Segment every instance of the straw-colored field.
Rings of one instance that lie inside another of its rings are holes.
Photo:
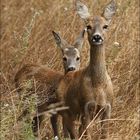
[[[32,63],[45,64],[50,68],[61,71],[63,70],[60,50],[57,48],[51,31],[54,30],[59,32],[68,42],[72,43],[84,26],[83,22],[76,13],[73,0],[3,0],[1,3],[1,32],[0,36],[1,42],[0,46],[1,54],[1,70],[0,74],[1,98],[1,116],[0,139],[3,140],[29,140],[33,139],[30,124],[22,122],[24,127],[17,123],[17,118],[22,109],[18,107],[19,100],[15,91],[14,81],[14,77],[17,71],[25,64]],[[139,123],[140,104],[139,85],[139,60],[140,34],[139,30],[140,25],[139,18],[140,17],[139,0],[117,0],[117,12],[109,29],[106,45],[106,58],[108,70],[114,86],[115,100],[113,108],[112,117],[110,121],[110,140],[140,140]],[[102,13],[103,8],[109,0],[82,0],[89,8],[92,15],[98,14]],[[85,67],[88,62],[89,45],[86,36],[85,39],[84,46],[82,50],[82,62],[81,67]],[[46,126],[44,130],[47,134],[48,139],[50,140],[53,136],[49,122],[49,117],[46,117]],[[93,131],[92,136],[98,132]],[[97,122],[92,125],[96,126]],[[62,135],[61,128],[60,130]]]

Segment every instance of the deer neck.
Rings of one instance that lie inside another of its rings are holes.
[[[106,76],[106,70],[105,55],[105,49],[103,45],[98,46],[92,45],[91,44],[90,51],[90,61],[87,72],[91,79],[93,86],[100,85],[98,84],[103,84],[105,80]]]

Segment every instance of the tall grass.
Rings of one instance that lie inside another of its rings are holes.
[[[57,0],[53,1],[49,0],[35,1],[17,0],[1,1],[1,36],[0,34],[1,42],[1,69],[0,74],[1,94],[1,110],[0,114],[1,118],[1,122],[0,139],[5,140],[9,140],[34,139],[31,128],[31,122],[22,121],[21,124],[16,123],[18,116],[22,110],[21,101],[18,99],[13,80],[16,73],[25,63],[36,63],[45,64],[56,70],[62,71],[62,63],[60,59],[60,53],[55,46],[51,31],[54,30],[59,31],[70,43],[83,28],[83,23],[76,14],[74,8],[74,1]],[[108,33],[108,40],[106,44],[107,66],[113,82],[115,95],[116,96],[114,104],[112,116],[110,128],[110,139],[125,140],[136,140],[140,139],[139,124],[140,103],[139,92],[139,42],[140,44],[139,6],[139,0],[117,0],[118,10]],[[101,13],[104,5],[110,0],[102,0],[96,1],[90,0],[84,1],[90,8],[91,13]],[[89,46],[87,41],[85,41],[82,53],[82,63],[81,67],[84,67],[88,62]],[[47,117],[47,122],[43,129],[47,134],[48,139],[52,138],[52,131]],[[98,121],[91,125],[96,128],[94,134],[98,133]],[[30,113],[34,108],[34,103],[33,99],[30,103],[31,108]]]

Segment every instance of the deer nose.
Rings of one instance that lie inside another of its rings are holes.
[[[102,35],[96,34],[94,35],[93,36],[92,40],[93,42],[97,42],[101,43],[103,40],[101,36]]]
[[[69,66],[68,71],[74,71],[75,69],[75,67],[70,67]]]

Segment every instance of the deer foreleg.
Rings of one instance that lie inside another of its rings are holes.
[[[101,139],[104,139],[108,137],[108,135],[109,129],[108,131],[109,127],[109,120],[107,119],[110,119],[111,113],[111,105],[110,104],[106,104],[102,115],[101,116],[101,122],[102,120],[101,125]]]
[[[65,126],[64,126],[67,132],[68,131],[69,132],[71,140],[72,139],[76,139],[76,135],[75,126],[73,118],[66,113],[64,113],[63,116],[63,122]],[[63,137],[68,138],[68,135],[67,134]]]
[[[84,110],[84,114],[81,118],[81,125],[79,129],[79,135],[81,136],[85,130],[85,135],[86,133],[89,138],[90,139],[91,139],[91,135],[90,137],[91,132],[91,128],[89,127],[88,129],[87,127],[93,118],[94,114],[95,116],[96,105],[94,101],[90,101],[86,103]]]
[[[57,121],[58,117],[57,113],[56,115],[52,115],[51,118],[51,123],[54,135],[54,139],[57,140],[59,139],[58,128]]]

